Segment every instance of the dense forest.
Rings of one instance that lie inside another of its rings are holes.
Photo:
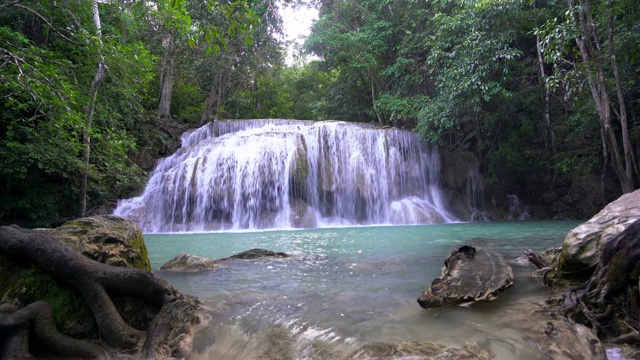
[[[640,187],[640,9],[633,0],[479,0],[475,1],[445,0],[318,0],[309,4],[319,9],[319,17],[293,65],[285,62],[286,46],[279,7],[301,5],[295,0],[163,0],[149,1],[81,0],[65,1],[1,0],[0,9],[0,223],[17,223],[24,226],[49,226],[112,206],[115,200],[139,193],[155,160],[174,151],[181,132],[218,119],[279,118],[358,121],[416,130],[425,140],[438,143],[446,151],[475,159],[488,186],[498,186],[530,202],[543,201],[549,190],[563,187],[565,195],[577,186],[604,202]]]

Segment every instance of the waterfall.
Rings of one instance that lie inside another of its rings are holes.
[[[147,233],[244,229],[294,228],[324,227],[340,225],[409,224],[439,223],[457,221],[448,211],[438,185],[440,162],[437,148],[421,144],[413,132],[396,129],[380,129],[371,125],[332,121],[270,120],[248,120],[216,121],[182,135],[182,147],[174,154],[158,162],[142,195],[131,199],[120,200],[114,214],[133,220]]]
[[[507,198],[509,203],[509,211],[508,220],[526,220],[530,219],[527,209],[522,204],[518,196],[511,194],[507,194]]]
[[[479,171],[478,165],[476,163],[475,166],[470,166],[467,173],[467,205],[471,214],[470,219],[472,221],[488,221],[488,216],[484,210],[485,206],[484,201],[484,181]]]

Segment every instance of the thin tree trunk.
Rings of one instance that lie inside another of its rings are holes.
[[[384,126],[385,124],[384,118],[381,115],[377,110],[375,103],[376,103],[375,84],[373,71],[369,68],[369,72],[371,87],[372,107],[375,114],[380,125]]]
[[[216,73],[206,100],[205,103],[205,108],[202,115],[200,122],[203,124],[213,120],[215,120],[215,118],[212,119],[212,115],[216,112],[217,104],[219,97],[219,89],[217,85],[218,73]]]
[[[611,123],[611,108],[610,99],[606,89],[605,78],[602,60],[602,53],[597,38],[595,23],[590,14],[590,5],[589,0],[585,0],[581,2],[578,21],[580,28],[580,33],[576,38],[576,43],[581,53],[582,60],[587,68],[594,70],[595,76],[587,72],[587,78],[592,96],[602,125],[604,130],[604,137],[609,150],[612,162],[612,166],[619,179],[623,193],[628,193],[634,190],[632,180],[628,177],[619,152],[618,144],[613,127]],[[569,7],[572,8],[572,0],[568,0]]]
[[[602,146],[602,152],[603,156],[602,169],[600,179],[601,204],[601,208],[604,208],[608,203],[606,196],[605,185],[606,173],[608,166],[608,156],[606,143],[604,131],[604,127],[602,126],[600,127]]]
[[[174,48],[173,50],[174,35],[170,32],[166,32],[163,36],[162,42],[163,50],[163,58],[161,70],[159,102],[158,109],[158,118],[162,120],[171,118],[171,105],[173,86],[175,81],[174,77],[175,59]]]
[[[544,82],[545,90],[544,110],[545,138],[545,146],[547,143],[547,135],[551,145],[552,153],[555,157],[556,150],[555,141],[555,134],[551,124],[550,111],[550,97],[551,93],[549,84],[546,80],[546,74],[544,64],[544,60],[541,47],[540,40],[540,36],[536,34],[536,45],[537,53],[539,64],[541,80]],[[536,9],[536,4],[535,0],[533,2],[533,8]]]
[[[224,71],[219,70],[215,72],[210,91],[205,102],[205,107],[201,119],[202,124],[212,121],[216,121],[219,117],[220,108],[230,80],[226,81],[223,80],[224,75]],[[259,107],[259,103],[256,99],[256,107]]]
[[[83,128],[83,144],[82,159],[83,165],[81,171],[80,200],[80,207],[79,214],[81,217],[85,215],[87,206],[86,202],[87,198],[88,180],[90,153],[90,132],[98,90],[106,75],[106,67],[102,54],[100,54],[97,72],[91,84],[89,94],[90,100],[86,110],[86,116],[85,125]],[[101,25],[98,4],[97,0],[94,0],[92,7],[94,24],[96,28],[96,36],[98,37],[100,48],[102,47],[101,35]]]
[[[634,181],[634,169],[636,176],[639,172],[635,159],[628,131],[628,119],[622,84],[619,73],[614,42],[614,24],[613,11],[610,7],[608,17],[608,32],[610,57],[616,86],[616,94],[618,99],[619,109],[619,113],[622,135],[623,147],[627,177],[630,179],[632,186]]]

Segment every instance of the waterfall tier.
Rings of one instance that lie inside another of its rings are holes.
[[[147,233],[243,229],[304,228],[359,224],[419,224],[457,221],[447,210],[438,185],[440,159],[436,148],[421,144],[414,133],[397,129],[381,129],[370,125],[333,121],[316,122],[293,120],[232,120],[211,123],[182,135],[182,146],[175,154],[158,162],[142,195],[138,197],[119,201],[114,214],[133,220]]]

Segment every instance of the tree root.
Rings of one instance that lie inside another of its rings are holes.
[[[26,358],[29,356],[28,347],[28,338],[30,329],[32,323],[35,332],[39,339],[47,346],[55,352],[62,355],[90,358],[94,358],[99,356],[106,351],[102,345],[86,340],[79,340],[67,337],[59,333],[55,326],[50,305],[45,302],[39,301],[30,304],[9,315],[0,316],[0,334],[8,339],[4,344],[4,348],[1,355],[3,359]]]
[[[628,333],[609,339],[610,342],[618,344],[640,343],[640,334],[639,332],[635,330]]]
[[[110,266],[89,259],[73,251],[47,232],[9,227],[0,227],[0,252],[12,258],[28,260],[55,277],[70,284],[79,290],[93,313],[103,340],[108,347],[121,351],[136,351],[142,349],[147,356],[154,356],[172,328],[166,320],[159,320],[157,314],[148,332],[133,328],[124,321],[116,308],[107,291],[137,297],[162,311],[175,314],[169,319],[178,320],[191,324],[197,322],[193,301],[188,301],[167,282],[144,270]],[[51,309],[46,303],[36,302],[10,315],[0,315],[0,333],[5,335],[4,347],[6,352],[24,353],[24,342],[29,340],[20,335],[25,331],[13,331],[32,318],[37,319],[35,330],[44,337],[43,341],[55,352],[63,355],[83,357],[96,357],[105,352],[104,348],[90,345],[86,342],[67,338],[61,341],[51,319]],[[60,347],[62,341],[73,345],[68,348]],[[184,318],[176,319],[179,315]]]
[[[581,286],[577,288],[570,289],[563,293],[563,303],[557,311],[571,320],[590,326],[599,337],[617,343],[640,343],[640,335],[638,331],[640,314],[638,306],[640,282],[638,277],[640,272],[640,220],[637,220],[624,231],[608,241],[604,246],[596,269],[591,278]],[[632,330],[631,331],[621,328],[622,323]]]

